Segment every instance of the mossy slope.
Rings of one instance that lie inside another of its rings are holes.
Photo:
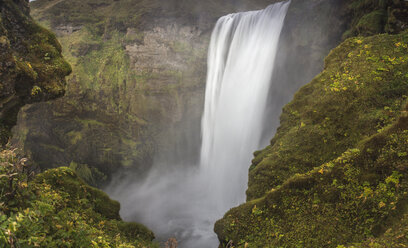
[[[153,233],[140,224],[123,222],[120,218],[119,213],[120,206],[118,202],[112,200],[103,192],[86,184],[71,170],[63,167],[49,170],[32,178],[26,160],[18,158],[12,150],[3,150],[0,154],[1,165],[0,170],[0,185],[3,190],[0,199],[0,247],[152,247]]]
[[[264,150],[257,152],[250,170],[247,203],[231,210],[216,224],[215,229],[221,241],[225,244],[231,240],[238,247],[333,247],[361,242],[369,238],[381,236],[390,225],[392,218],[404,212],[408,191],[406,166],[407,160],[407,112],[404,108],[408,91],[408,32],[398,35],[379,35],[365,38],[361,37],[348,39],[330,53],[326,60],[325,70],[296,94],[293,101],[284,108],[281,118],[281,125],[271,144]]]

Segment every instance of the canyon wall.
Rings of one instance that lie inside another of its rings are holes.
[[[33,15],[38,21],[54,30],[62,43],[64,55],[73,66],[73,73],[69,78],[65,97],[51,103],[35,104],[25,109],[19,116],[19,124],[15,131],[15,142],[27,152],[40,167],[47,168],[52,160],[55,166],[70,166],[78,170],[92,171],[93,177],[86,180],[95,185],[104,181],[117,171],[130,170],[141,176],[155,163],[190,165],[195,163],[198,157],[200,138],[200,124],[203,107],[206,71],[207,48],[212,28],[218,17],[233,12],[264,8],[275,1],[143,1],[130,0],[112,1],[77,1],[39,0],[32,3]],[[338,0],[312,0],[307,3],[303,1],[293,1],[284,27],[275,82],[282,85],[279,99],[269,99],[270,107],[265,115],[265,122],[269,124],[263,137],[270,137],[278,125],[276,117],[298,88],[312,79],[322,67],[322,60],[329,50],[337,44],[347,27],[347,21],[341,19],[346,11]],[[286,73],[292,67],[296,73]],[[321,11],[316,16],[315,8]]]

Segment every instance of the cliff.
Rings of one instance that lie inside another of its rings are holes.
[[[207,48],[212,28],[218,17],[233,12],[263,8],[276,1],[163,1],[110,0],[98,1],[71,1],[39,0],[32,3],[33,17],[56,32],[61,41],[65,57],[73,65],[73,73],[68,79],[67,92],[64,97],[52,103],[35,104],[27,108],[20,114],[18,126],[15,130],[15,142],[26,151],[41,168],[47,168],[51,164],[85,168],[94,172],[94,176],[87,181],[98,185],[114,173],[123,169],[135,171],[137,175],[143,176],[153,163],[165,160],[167,164],[194,164],[198,156],[200,140],[200,124],[203,105],[206,71]],[[338,43],[347,27],[347,22],[341,18],[346,14],[340,0],[313,0],[306,3],[302,1],[293,1],[283,33],[279,55],[280,63],[274,81],[282,85],[279,99],[270,99],[271,106],[265,119],[270,122],[289,100],[297,89],[312,79],[321,70],[323,57]],[[278,124],[274,122],[266,132],[271,134]],[[291,67],[299,73],[286,73]],[[317,7],[322,13],[316,16],[314,11]],[[295,54],[302,54],[301,59]]]
[[[405,2],[401,2],[387,7],[374,5],[371,10],[364,8],[368,13],[358,14],[363,2],[351,1],[349,7],[355,11],[354,19],[345,35],[361,30],[360,36],[348,39],[332,51],[326,59],[324,71],[299,90],[292,101],[284,107],[278,131],[268,147],[256,152],[250,169],[246,203],[227,212],[224,217],[216,223],[215,230],[222,244],[232,243],[237,247],[401,247],[408,242],[402,234],[406,232],[406,197],[408,190],[406,183],[407,172],[404,166],[407,162],[406,151],[407,147],[406,138],[408,122],[406,113],[408,37],[406,16],[399,18],[397,27],[389,30],[389,14],[364,24],[368,26],[380,22],[375,32],[403,32],[396,35],[386,34],[370,36],[372,32],[363,32],[362,23],[374,12],[387,8],[389,13],[408,10]]]
[[[87,185],[71,170],[67,168],[61,168],[47,171],[36,175],[37,170],[29,160],[16,154],[16,150],[4,145],[0,152],[0,247],[139,247],[154,246],[151,242],[154,238],[153,233],[140,224],[123,222],[120,218],[119,213],[120,206],[118,202],[112,200],[103,192]],[[15,124],[18,111],[25,104],[53,99],[62,96],[65,91],[65,77],[70,73],[71,68],[61,55],[61,47],[54,35],[34,22],[29,15],[28,1],[4,0],[0,2],[0,96],[1,104],[0,108],[1,138],[2,146],[10,139],[10,129]]]

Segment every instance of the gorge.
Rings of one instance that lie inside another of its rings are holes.
[[[202,141],[199,165],[190,165],[186,167],[179,167],[166,164],[157,164],[144,183],[135,182],[133,175],[115,181],[107,188],[107,192],[122,203],[122,216],[128,220],[136,220],[144,223],[154,230],[157,236],[166,238],[174,235],[179,241],[180,247],[217,247],[217,240],[212,230],[214,222],[228,209],[245,201],[246,173],[252,156],[251,151],[261,148],[262,121],[266,106],[267,96],[270,90],[272,74],[280,35],[289,3],[278,3],[260,11],[232,14],[219,19],[213,31],[209,50],[205,108],[202,120]]]
[[[403,247],[408,244],[407,108],[408,2],[400,0],[229,0],[225,1],[163,0],[37,0],[30,3],[34,19],[56,33],[56,37],[36,24],[29,15],[28,0],[5,0],[0,2],[0,32],[1,140],[4,145],[0,154],[0,246],[11,247],[157,247],[162,246],[201,247]],[[92,186],[103,189],[117,202]],[[5,144],[12,134],[12,147]],[[72,65],[72,71],[61,55]]]

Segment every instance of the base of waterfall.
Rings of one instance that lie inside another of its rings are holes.
[[[263,130],[263,121],[269,90],[273,86],[272,77],[279,39],[283,24],[290,2],[281,2],[269,6],[264,10],[230,14],[219,19],[213,31],[208,54],[208,69],[204,111],[202,119],[202,139],[200,160],[196,165],[180,166],[162,161],[158,161],[145,180],[134,183],[130,175],[113,181],[107,190],[112,197],[120,201],[122,205],[122,215],[125,220],[134,220],[145,224],[164,240],[170,237],[176,238],[180,247],[191,247],[208,248],[217,246],[218,240],[213,231],[213,225],[227,210],[245,201],[245,190],[247,186],[247,175],[253,151],[262,147],[261,140]]]

